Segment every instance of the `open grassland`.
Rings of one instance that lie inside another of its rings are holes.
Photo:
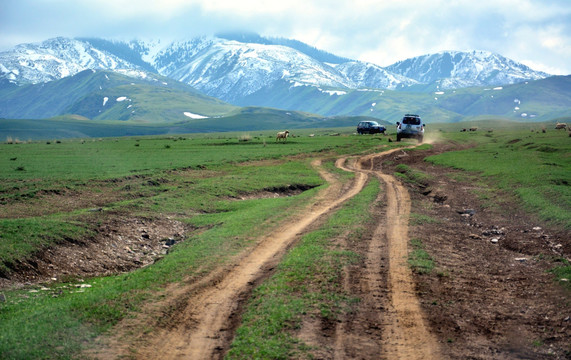
[[[225,137],[221,135],[214,138],[190,139],[180,137],[172,138],[133,138],[22,144],[2,144],[0,191],[0,229],[4,235],[0,247],[0,270],[7,271],[10,264],[31,257],[37,250],[62,241],[76,241],[91,229],[85,223],[92,223],[97,214],[90,213],[90,209],[104,207],[108,210],[122,212],[135,210],[140,213],[208,213],[216,211],[215,200],[222,198],[235,198],[239,195],[268,189],[291,188],[307,189],[323,184],[302,158],[308,154],[330,152],[341,154],[378,147],[382,143],[375,137],[317,136],[291,139],[286,143],[276,143],[273,137],[253,137],[246,142],[240,137]],[[246,166],[245,163],[263,160],[273,162]],[[298,155],[300,160],[288,160]]]
[[[143,301],[160,296],[161,289],[165,284],[206,273],[252,244],[258,236],[311,199],[316,190],[306,191],[296,196],[262,199],[256,198],[255,193],[265,191],[278,192],[282,189],[310,189],[323,185],[323,181],[309,164],[311,156],[330,156],[375,150],[381,143],[377,137],[321,136],[289,139],[287,143],[275,143],[274,137],[228,137],[219,136],[197,139],[167,138],[133,138],[53,143],[2,144],[2,217],[0,221],[0,256],[3,275],[9,275],[18,264],[34,258],[36,254],[60,243],[70,242],[85,243],[96,232],[106,213],[151,218],[168,215],[181,221],[194,229],[159,262],[128,274],[90,279],[80,283],[85,287],[74,287],[79,279],[70,279],[23,289],[5,290],[7,301],[1,304],[1,319],[0,352],[4,358],[69,358],[78,352],[81,344],[105,330],[130,313],[139,309]],[[76,203],[68,207],[48,205],[54,196],[58,199],[74,198]],[[102,202],[91,202],[81,198],[94,199],[102,195]],[[254,194],[251,199],[236,201],[250,194]],[[96,206],[103,211],[89,211]]]
[[[494,188],[517,195],[527,210],[538,215],[542,220],[571,230],[571,140],[566,131],[558,131],[551,129],[545,133],[539,131],[504,129],[488,132],[485,128],[473,133],[450,133],[446,135],[447,139],[459,142],[473,142],[477,147],[459,151],[449,152],[428,158],[425,160],[438,164],[468,171],[477,175],[474,181],[484,181],[490,186],[490,192],[481,196],[494,199]]]
[[[73,278],[20,288],[1,290],[7,301],[0,303],[0,357],[9,359],[77,357],[83,346],[124,318],[140,312],[148,301],[160,299],[167,284],[198,277],[225,264],[233,256],[252,247],[256,239],[310,201],[324,181],[310,165],[311,158],[377,152],[380,146],[400,146],[408,143],[388,143],[385,136],[349,136],[354,129],[301,131],[286,143],[276,143],[273,132],[72,140],[10,144],[0,144],[0,275],[9,276],[14,269],[48,249],[63,243],[87,243],[98,232],[107,215],[150,219],[168,216],[193,228],[161,260],[143,268],[119,275],[84,279]],[[333,320],[340,313],[349,311],[356,299],[336,288],[340,268],[358,259],[355,254],[342,251],[329,241],[341,232],[357,238],[369,219],[364,215],[376,196],[379,183],[372,183],[318,230],[306,236],[286,257],[273,278],[255,291],[229,356],[233,358],[252,357],[250,344],[264,342],[268,346],[259,349],[268,357],[277,358],[306,351],[284,331],[297,324],[299,314],[316,312]],[[432,125],[426,130],[440,141],[452,141],[461,145],[472,144],[471,148],[435,156],[427,159],[436,164],[466,170],[465,177],[488,184],[490,202],[495,202],[494,189],[517,196],[528,210],[555,226],[571,229],[570,209],[571,140],[564,131],[530,132],[530,124],[481,123],[477,132],[458,132],[465,124]],[[403,165],[398,168],[405,181],[423,183],[423,175]],[[304,190],[292,196],[260,199],[256,193]],[[569,265],[554,270],[558,277],[569,273]],[[415,214],[410,221],[427,222],[424,214]],[[332,162],[323,165],[333,171]],[[339,131],[343,136],[328,136]]]

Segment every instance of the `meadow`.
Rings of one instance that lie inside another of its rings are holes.
[[[327,185],[310,164],[315,157],[329,159],[325,166],[335,172],[332,162],[340,155],[363,154],[412,143],[389,143],[386,136],[355,136],[352,129],[301,130],[286,143],[275,143],[274,131],[89,139],[74,139],[0,144],[0,275],[8,276],[22,263],[59,244],[74,242],[81,243],[93,237],[106,213],[149,219],[168,216],[195,228],[161,260],[150,266],[119,275],[81,279],[74,278],[1,290],[5,301],[0,302],[0,356],[7,359],[42,358],[77,358],[84,347],[121,320],[138,313],[148,301],[160,299],[167,284],[199,276],[227,263],[231,257],[253,246],[256,238],[311,201],[319,188]],[[426,159],[434,164],[465,170],[466,176],[488,184],[491,194],[498,190],[513,194],[529,212],[537,214],[546,225],[565,230],[571,229],[571,194],[568,183],[571,179],[571,141],[566,132],[540,132],[541,125],[483,122],[476,133],[458,132],[468,124],[430,125],[430,130],[440,140],[472,145],[468,149],[437,155]],[[272,333],[265,356],[283,357],[298,345],[282,331],[298,319],[296,314],[317,310],[331,317],[357,300],[337,293],[320,279],[336,277],[340,267],[355,261],[355,255],[330,247],[326,240],[343,231],[356,238],[369,218],[361,216],[375,200],[379,183],[372,183],[318,230],[306,236],[285,258],[273,278],[255,291],[229,358],[247,358],[250,344]],[[261,192],[292,188],[305,190],[293,196],[239,199]],[[65,207],[49,201],[53,198],[75,198],[71,205]],[[307,283],[317,284],[315,293],[304,293]],[[319,250],[319,262],[311,253]],[[294,309],[284,307],[285,298]],[[309,267],[314,269],[310,276],[305,270]],[[87,286],[78,290],[78,282]],[[274,303],[266,302],[268,297],[274,298]],[[103,211],[91,211],[94,206]]]
[[[482,197],[493,198],[495,188],[515,195],[521,202],[527,211],[537,215],[542,221],[571,230],[571,138],[567,132],[550,129],[545,132],[540,131],[538,126],[520,126],[489,131],[485,128],[475,133],[450,133],[445,137],[451,141],[464,142],[468,140],[479,145],[470,149],[446,153],[425,159],[435,164],[460,169],[476,175],[490,185],[490,192]]]

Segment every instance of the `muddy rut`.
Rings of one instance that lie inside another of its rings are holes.
[[[388,291],[390,302],[382,312],[378,311],[374,314],[382,325],[382,342],[372,345],[380,350],[380,357],[388,359],[438,359],[438,343],[430,333],[414,291],[412,276],[407,265],[408,221],[410,209],[410,199],[406,190],[393,177],[374,170],[373,165],[376,158],[398,150],[393,150],[352,160],[352,165],[346,165],[346,158],[338,159],[335,166],[355,173],[355,178],[349,186],[343,186],[334,176],[321,169],[318,159],[312,164],[330,185],[320,192],[312,204],[295,216],[277,232],[261,239],[252,251],[241,258],[229,269],[217,275],[216,281],[205,281],[201,287],[189,285],[187,289],[179,289],[176,296],[184,302],[172,322],[141,341],[135,351],[135,357],[141,359],[159,358],[164,359],[203,359],[222,358],[228,349],[243,305],[255,285],[268,276],[269,270],[277,264],[288,248],[292,246],[301,235],[332,212],[343,203],[360,192],[370,176],[376,176],[382,180],[383,193],[386,198],[386,226],[379,226],[374,233],[367,256],[366,275],[363,279],[374,306],[378,309],[374,299]],[[339,325],[336,330],[334,357],[339,359],[354,357],[345,350],[354,339],[347,328]],[[381,243],[387,243],[389,263],[388,289],[382,288],[379,279],[380,255]],[[100,352],[96,357],[109,358],[124,356],[125,343],[122,350]]]

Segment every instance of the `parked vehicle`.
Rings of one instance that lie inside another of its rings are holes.
[[[386,129],[385,127],[380,125],[375,121],[360,121],[357,127],[357,133],[360,134],[368,134],[385,133]]]
[[[423,141],[424,133],[424,129],[425,125],[419,115],[413,114],[406,114],[403,118],[401,123],[397,121],[397,141],[399,141],[403,138],[416,138],[419,143]]]

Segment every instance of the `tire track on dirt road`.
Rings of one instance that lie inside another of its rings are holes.
[[[385,182],[387,199],[387,224],[386,233],[389,249],[389,285],[391,304],[391,320],[386,327],[383,351],[388,359],[439,359],[439,347],[436,338],[430,331],[420,305],[419,299],[416,295],[412,273],[407,263],[408,255],[408,224],[411,204],[408,191],[392,176],[379,172],[375,173]]]
[[[320,169],[320,174],[331,184],[319,194],[315,203],[299,214],[289,224],[282,227],[280,231],[265,238],[248,254],[237,263],[220,281],[188,299],[186,306],[180,313],[173,327],[163,329],[153,336],[146,345],[137,352],[137,357],[143,359],[155,358],[168,359],[210,359],[223,357],[233,336],[232,317],[238,313],[239,299],[247,297],[258,279],[264,276],[266,265],[277,262],[285,252],[306,229],[324,215],[328,214],[335,208],[360,192],[369,176],[361,172],[355,174],[355,178],[349,189],[342,189],[339,181],[329,174]],[[313,166],[318,166],[319,162],[314,162]]]
[[[370,247],[369,256],[376,256],[374,249],[379,248],[385,236],[388,244],[389,254],[389,264],[388,279],[390,303],[389,320],[384,323],[382,351],[388,360],[397,359],[439,359],[439,346],[436,337],[431,333],[417,297],[411,270],[408,264],[408,224],[410,215],[411,201],[407,189],[394,177],[384,173],[380,170],[375,170],[374,161],[393,152],[388,151],[368,160],[370,168],[368,170],[384,182],[387,203],[385,228],[381,226],[376,228]],[[369,263],[373,265],[372,272],[377,272],[376,267],[380,260],[371,258]]]
[[[347,171],[360,172],[377,176],[384,184],[386,203],[386,221],[379,221],[368,246],[365,262],[366,267],[359,279],[362,299],[362,303],[355,318],[339,324],[336,331],[335,359],[349,358],[358,351],[368,349],[367,354],[360,354],[364,358],[376,358],[380,356],[389,360],[398,359],[439,359],[439,344],[427,325],[418,299],[415,292],[412,274],[407,262],[408,254],[408,223],[411,204],[408,192],[394,177],[376,169],[375,161],[403,149],[397,148],[382,153],[368,155],[360,158],[351,166],[337,165]],[[365,336],[354,333],[346,329],[355,326],[355,321],[363,323],[374,329],[380,323],[382,330],[382,339],[379,350],[371,346],[376,341],[374,331],[366,331],[369,335]],[[383,265],[382,255],[388,256],[388,312],[380,303],[387,293],[381,273]],[[388,254],[383,254],[384,249],[388,247]],[[356,346],[357,341],[360,345]]]

